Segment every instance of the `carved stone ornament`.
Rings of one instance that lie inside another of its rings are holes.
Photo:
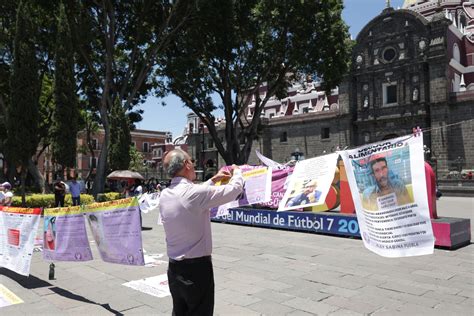
[[[420,50],[424,50],[426,48],[426,44],[425,40],[420,40],[419,42],[419,46]]]
[[[363,57],[360,55],[359,54],[356,58],[356,62],[357,64],[361,64],[363,61]]]
[[[414,88],[412,96],[412,101],[417,102],[419,99],[419,93],[418,88]]]
[[[363,87],[363,91],[368,91],[368,84],[364,84]]]
[[[434,46],[443,44],[444,42],[444,38],[442,37],[436,37],[438,38],[433,38],[430,43],[430,46]]]

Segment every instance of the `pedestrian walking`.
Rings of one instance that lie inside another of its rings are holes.
[[[77,182],[76,177],[73,177],[70,185],[69,188],[71,194],[72,200],[72,205],[75,206],[81,205],[80,204],[81,185]]]
[[[11,185],[9,182],[5,182],[0,185],[0,205],[6,206],[10,206],[12,202],[14,194],[13,193],[11,190]]]
[[[162,191],[160,199],[160,213],[166,236],[167,252],[169,258],[168,277],[169,286],[173,301],[173,315],[212,315],[214,307],[214,284],[213,267],[211,258],[212,248],[212,242],[210,218],[210,209],[234,200],[243,192],[243,178],[240,170],[237,166],[233,166],[233,176],[228,172],[220,172],[204,184],[193,184],[196,175],[193,162],[188,154],[179,148],[168,153],[164,159],[164,166],[168,174],[172,178],[170,186]],[[217,186],[211,186],[211,183],[231,178],[227,185]]]
[[[64,207],[64,203],[66,192],[66,186],[64,182],[59,178],[56,182],[54,186],[55,203],[55,207]]]

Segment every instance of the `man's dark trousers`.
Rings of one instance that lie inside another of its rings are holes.
[[[184,315],[213,315],[214,303],[214,281],[212,261],[210,256],[197,258],[187,259],[180,261],[170,260],[168,272],[168,279],[170,291],[173,299],[173,315],[179,316]]]

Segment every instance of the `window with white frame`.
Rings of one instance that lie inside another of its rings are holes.
[[[208,148],[214,148],[214,141],[212,137],[208,138]]]
[[[274,109],[268,109],[265,114],[267,114],[264,116],[268,116],[266,117],[271,118],[275,116],[276,114],[276,110]]]

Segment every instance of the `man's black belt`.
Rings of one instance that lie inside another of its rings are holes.
[[[186,258],[182,260],[176,260],[169,258],[169,262],[173,264],[187,264],[207,262],[211,262],[211,256],[202,256],[204,257],[190,258]]]

